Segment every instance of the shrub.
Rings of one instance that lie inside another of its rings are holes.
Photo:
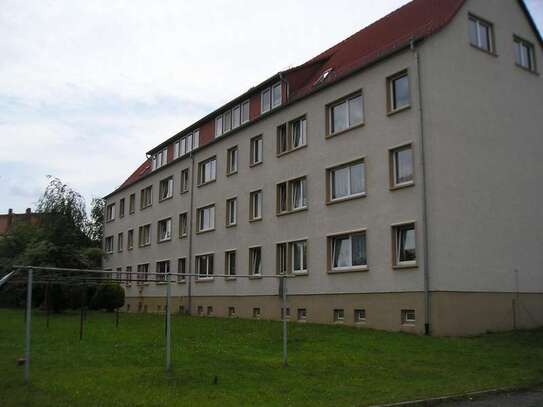
[[[123,288],[117,284],[109,284],[98,287],[92,299],[90,304],[91,308],[97,310],[101,309],[105,309],[110,312],[124,305],[125,295]]]

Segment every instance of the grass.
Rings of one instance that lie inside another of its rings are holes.
[[[470,338],[432,338],[346,327],[289,323],[289,368],[282,368],[281,323],[275,322],[173,316],[173,371],[168,375],[164,370],[164,326],[162,316],[147,314],[121,314],[119,327],[115,328],[113,313],[89,313],[83,340],[79,342],[79,314],[52,315],[49,328],[45,328],[45,317],[37,311],[33,315],[31,385],[23,385],[23,366],[16,367],[16,359],[24,354],[24,319],[22,310],[0,310],[0,405],[5,406],[177,406],[302,405],[323,406],[327,405],[360,406],[509,386],[523,386],[543,382],[543,330],[523,331]]]

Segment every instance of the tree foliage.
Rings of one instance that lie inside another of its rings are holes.
[[[116,284],[106,284],[98,287],[92,299],[90,304],[92,309],[105,309],[110,312],[114,310],[123,306],[125,301],[124,292],[123,288]]]
[[[97,240],[97,236],[102,236],[103,222],[99,224],[99,219],[88,221],[83,197],[77,192],[57,178],[50,178],[50,181],[38,203],[36,210],[40,221],[36,224],[24,222],[16,222],[4,237],[0,237],[0,275],[9,271],[15,265],[23,265],[89,269],[90,268],[101,268],[102,262],[101,240]],[[74,303],[73,296],[77,296],[69,286],[54,285],[50,287],[49,297],[55,311],[59,311],[68,307]],[[24,303],[24,287],[2,287],[0,294],[0,305],[9,305],[18,306]],[[44,286],[40,286],[35,296],[36,300],[44,301]],[[100,207],[99,203],[93,207],[93,212]]]

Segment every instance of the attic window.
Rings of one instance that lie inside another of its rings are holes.
[[[315,82],[314,85],[315,86],[325,81],[331,72],[332,72],[333,68],[328,68],[323,72]]]

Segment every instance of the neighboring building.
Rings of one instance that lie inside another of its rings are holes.
[[[30,208],[27,208],[24,214],[19,214],[13,213],[13,209],[9,209],[7,214],[0,214],[0,236],[6,235],[15,223],[20,222],[28,222],[32,224],[37,224],[39,221],[39,215],[32,213]]]
[[[470,334],[543,325],[543,159],[543,83],[538,68],[543,61],[542,40],[523,1],[415,0],[298,67],[276,74],[149,151],[148,158],[119,188],[107,196],[105,233],[106,267],[119,271],[196,273],[201,277],[176,279],[173,289],[175,310],[204,315],[280,319],[279,281],[259,276],[285,272],[298,275],[288,282],[290,320],[351,324],[374,328],[440,335]],[[127,284],[127,311],[163,311],[165,288],[160,283]]]

